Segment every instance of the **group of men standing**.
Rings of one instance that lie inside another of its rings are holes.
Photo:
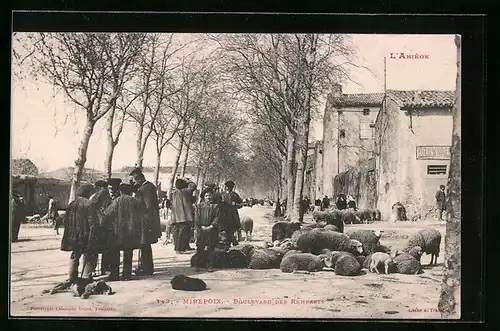
[[[73,283],[78,277],[79,260],[83,255],[83,268],[81,278],[92,279],[95,275],[95,271],[98,259],[98,254],[102,254],[101,263],[101,274],[109,274],[109,280],[130,280],[132,276],[132,258],[134,249],[139,249],[139,261],[135,272],[135,276],[150,275],[154,274],[154,268],[151,244],[156,243],[162,235],[161,231],[157,193],[155,185],[147,181],[141,171],[137,169],[130,173],[131,183],[122,183],[120,179],[112,178],[107,181],[100,180],[92,184],[82,184],[78,190],[76,198],[68,205],[65,216],[65,229],[61,244],[61,250],[71,252],[69,274],[69,280]],[[120,260],[120,251],[123,251],[123,269],[121,278],[119,274]]]

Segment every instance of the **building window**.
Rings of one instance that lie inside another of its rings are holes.
[[[345,129],[341,129],[339,132],[340,139],[341,138],[345,138]]]
[[[446,175],[447,171],[447,165],[428,165],[427,168],[427,174],[430,175]]]
[[[362,118],[360,122],[360,138],[363,139],[373,139],[374,137],[374,129],[372,126],[372,122],[367,119]]]
[[[368,116],[370,113],[370,109],[363,109],[363,115]]]

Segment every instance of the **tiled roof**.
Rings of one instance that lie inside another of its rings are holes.
[[[361,93],[359,94],[343,94],[339,97],[331,97],[330,100],[333,106],[340,107],[372,106],[381,106],[384,93]]]
[[[393,90],[388,90],[387,95],[392,99],[402,108],[445,108],[452,107],[454,103],[454,91],[440,91],[424,90],[420,91],[416,90],[407,91]],[[383,93],[361,93],[357,94],[343,94],[339,97],[330,96],[330,102],[335,107],[374,107],[381,106],[384,95]]]
[[[386,92],[391,99],[392,99],[402,108],[449,108],[453,107],[455,96],[453,91],[432,91],[428,90],[420,91],[415,90],[409,91],[404,91],[390,90]]]

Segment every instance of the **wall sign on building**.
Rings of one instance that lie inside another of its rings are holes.
[[[419,160],[449,160],[451,155],[450,150],[450,146],[416,146],[416,159]]]

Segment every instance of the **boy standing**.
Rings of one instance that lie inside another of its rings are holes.
[[[204,255],[206,247],[207,261],[207,270],[212,273],[213,270],[213,263],[214,257],[213,253],[218,243],[218,235],[219,231],[218,226],[218,210],[217,205],[213,203],[213,193],[209,191],[204,193],[203,201],[196,205],[195,210],[196,244],[197,248],[196,253],[200,256]]]

